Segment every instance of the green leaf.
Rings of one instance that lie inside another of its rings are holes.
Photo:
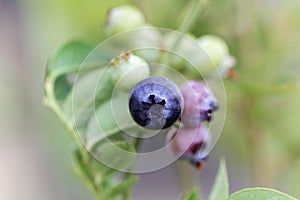
[[[93,94],[93,89],[90,88],[95,87],[95,85],[102,70],[98,70],[91,73],[90,73],[77,80],[75,84],[74,85],[73,90],[68,95],[66,98],[65,102],[62,109],[68,119],[72,119],[73,115],[73,107],[77,108],[80,105],[84,105],[84,102],[92,98],[88,98]]]
[[[297,200],[297,199],[288,195],[272,189],[262,188],[248,188],[250,189],[245,189],[237,192],[231,195],[227,200]]]
[[[108,195],[109,199],[112,199],[116,197],[120,194],[128,193],[134,185],[138,180],[139,179],[135,176],[131,175],[126,179],[122,181],[122,182],[115,186],[111,189]]]
[[[90,53],[94,48],[94,46],[85,42],[77,40],[73,40],[73,41],[68,42],[59,49],[50,60],[49,59],[47,73],[50,74],[60,75],[65,73],[77,71],[83,62]]]
[[[136,182],[136,178],[130,175],[120,182],[119,171],[117,170],[125,171],[131,169],[135,162],[135,155],[128,153],[129,156],[119,155],[119,151],[135,152],[135,147],[127,142],[118,142],[110,143],[110,142],[98,144],[93,156],[88,153],[82,143],[86,134],[86,130],[93,112],[102,104],[106,101],[111,98],[114,87],[111,77],[115,69],[109,67],[104,69],[111,60],[112,51],[106,52],[108,48],[96,49],[94,51],[94,46],[81,41],[71,41],[58,50],[48,63],[45,84],[45,104],[50,107],[64,123],[67,126],[71,136],[78,148],[74,152],[74,161],[75,171],[83,180],[91,191],[94,191],[95,195],[101,199],[107,199],[105,194],[125,193],[125,190],[129,191],[130,187]],[[106,129],[116,126],[116,122],[106,125]],[[94,155],[102,161],[110,161],[109,166],[93,157]],[[75,83],[69,78],[73,76],[77,78]],[[116,104],[117,106],[121,102],[124,104],[126,98]],[[84,61],[83,69],[78,72]],[[116,108],[124,110],[124,106]],[[109,111],[105,113],[109,116]],[[114,169],[114,165],[119,169]],[[101,115],[104,120],[105,116]],[[126,118],[122,117],[121,121]],[[76,134],[80,133],[80,137]],[[115,180],[119,184],[117,186]]]
[[[56,79],[54,87],[54,94],[56,101],[60,104],[62,104],[65,99],[70,91],[72,86],[71,85],[68,81],[67,82],[66,76],[62,75],[63,76],[60,76]]]
[[[94,148],[92,153],[95,157],[96,158],[110,167],[114,169],[115,168],[120,171],[126,171],[131,170],[135,163],[135,154],[131,154],[136,152],[134,145],[131,144],[127,142],[122,141],[118,141],[113,143],[109,142],[103,143],[102,145],[98,145],[97,148]]]
[[[88,187],[92,191],[94,187],[93,185],[94,181],[94,178],[91,171],[88,168],[84,161],[84,157],[83,157],[81,152],[77,149],[76,148],[73,152],[74,166],[76,174],[84,180]]]
[[[76,40],[71,40],[60,47],[49,60],[47,65],[47,69],[45,82],[46,86],[46,92],[50,101],[57,101],[61,105],[71,90],[73,83],[71,83],[67,80],[67,76],[71,75],[81,77],[92,70],[106,67],[110,62],[112,58],[111,52],[107,52],[105,48],[95,48],[96,46],[88,43],[84,41]],[[107,48],[110,47],[108,43]]]
[[[88,143],[92,144],[99,141],[105,137],[109,137],[114,134],[119,133],[123,129],[129,128],[136,127],[136,123],[132,119],[129,112],[128,103],[128,94],[123,94],[119,96],[111,99],[100,105],[95,114],[89,122],[86,134],[87,140]]]
[[[185,200],[198,200],[199,199],[198,195],[199,197],[197,189],[195,188],[187,195],[186,196],[184,199]]]
[[[219,168],[218,173],[215,179],[214,184],[211,190],[209,195],[208,200],[225,200],[228,196],[229,193],[228,178],[225,161],[221,160]]]
[[[63,106],[63,111],[67,119],[70,121],[72,120],[76,125],[77,130],[83,134],[86,130],[90,119],[96,107],[104,102],[111,97],[114,86],[111,80],[111,74],[114,69],[110,69],[104,70],[100,69],[84,76],[76,82],[72,91],[68,95]],[[99,82],[99,77],[101,78]]]
[[[111,177],[115,174],[119,172],[118,171],[103,164],[101,162],[94,158],[92,158],[90,162],[90,167],[92,171],[93,169],[94,175],[94,176],[98,176],[97,178],[102,182],[112,178]],[[98,185],[100,184],[99,182]]]

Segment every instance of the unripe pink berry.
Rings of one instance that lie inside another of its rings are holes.
[[[209,152],[209,148],[211,145],[211,136],[208,129],[204,125],[200,125],[200,126],[193,128],[187,128],[185,127],[177,129],[175,128],[169,131],[168,135],[167,136],[167,143],[170,143],[170,148],[172,152],[176,155],[180,155],[181,160],[182,159],[187,160],[196,167],[201,167],[203,163],[206,159]]]
[[[180,89],[184,99],[184,106],[183,113],[181,119],[182,123],[187,127],[196,127],[200,125],[203,121],[211,121],[213,111],[217,110],[218,106],[218,103],[215,97],[207,85],[202,82],[194,81],[187,81],[187,82],[180,86]]]

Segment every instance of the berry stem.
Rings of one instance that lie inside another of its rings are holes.
[[[134,140],[134,145],[136,149],[139,149],[141,145],[143,139],[139,136],[141,136],[141,133],[139,133],[135,141]]]
[[[205,9],[207,4],[207,0],[195,0],[193,4],[191,5],[186,5],[192,9],[187,13],[189,13],[185,18],[181,24],[178,29],[178,31],[182,33],[182,35],[179,35],[177,39],[176,39],[174,43],[169,50],[171,51],[175,50],[177,46],[181,40],[184,36],[183,34],[189,31],[195,24],[200,15],[202,14]],[[161,59],[161,63],[167,65],[168,65],[169,61],[169,53],[164,53]],[[159,74],[163,74],[165,70],[161,70]]]
[[[59,118],[67,128],[68,130],[68,132],[71,138],[76,145],[81,151],[82,152],[86,152],[86,150],[79,138],[76,131],[73,123],[68,121],[63,113],[61,108],[57,102],[55,98],[54,91],[54,84],[56,80],[57,77],[54,75],[53,76],[49,76],[45,81],[45,96],[44,101],[45,105],[51,109]]]
[[[45,105],[51,109],[59,118],[67,128],[68,132],[76,147],[76,151],[78,151],[81,156],[85,158],[82,164],[87,169],[89,174],[93,177],[94,177],[94,173],[92,169],[91,171],[90,164],[90,158],[86,148],[84,146],[77,134],[76,128],[75,127],[73,123],[68,121],[63,112],[60,106],[56,100],[55,98],[54,91],[54,87],[57,76],[53,75],[48,77],[45,81],[45,96],[44,101]],[[83,172],[76,167],[75,171],[76,171],[77,175],[81,178],[86,185],[94,194],[97,199],[104,199],[103,194],[102,188],[100,188],[91,180],[86,177]]]
[[[195,0],[193,4],[191,6],[191,10],[189,11],[189,15],[187,15],[182,23],[178,29],[178,31],[184,34],[185,33],[189,32],[190,30],[195,24],[197,20],[206,8],[207,0]],[[176,49],[177,46],[183,37],[185,35],[180,35],[178,39],[176,40],[171,49],[173,50]]]
[[[207,0],[195,0],[192,6],[191,10],[182,23],[178,29],[179,32],[185,33],[187,32],[193,27],[197,20],[203,12],[205,9],[207,4]]]

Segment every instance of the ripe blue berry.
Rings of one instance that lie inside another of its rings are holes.
[[[187,81],[187,82],[180,86],[180,90],[183,96],[184,100],[184,106],[183,113],[181,119],[182,122],[185,126],[190,127],[198,127],[201,122],[206,121],[210,122],[212,118],[212,112],[218,109],[218,103],[211,90],[204,83],[195,81]]]
[[[130,112],[134,120],[141,126],[148,129],[157,130],[164,129],[170,127],[173,123],[177,121],[181,114],[183,105],[183,98],[181,94],[179,89],[174,82],[165,78],[155,76],[144,80],[138,83],[132,90],[129,97],[129,106]]]
[[[187,160],[200,171],[202,169],[203,165],[207,158],[211,144],[211,136],[208,129],[204,125],[200,125],[194,128],[190,128],[182,127],[184,128],[174,129],[170,130],[167,136],[167,143],[170,143],[170,148],[173,153],[177,155],[180,155],[180,159]]]

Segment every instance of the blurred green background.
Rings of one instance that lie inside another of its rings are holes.
[[[230,1],[210,0],[208,7],[191,32],[197,36],[205,34],[215,34],[226,39],[232,53],[237,59],[237,79],[225,81],[227,96],[227,116],[223,133],[214,149],[206,167],[197,179],[187,180],[178,174],[178,169],[174,166],[152,173],[141,175],[141,180],[135,188],[134,199],[179,199],[179,195],[192,184],[198,183],[205,194],[211,186],[218,166],[219,157],[224,157],[227,161],[232,192],[245,187],[262,186],[275,188],[294,196],[300,198],[300,81],[300,0],[234,0]],[[126,3],[133,3],[144,12],[148,21],[155,26],[177,29],[187,11],[184,6],[190,1],[182,0],[122,0],[29,0],[25,1],[11,0],[0,0],[0,159],[0,199],[18,200],[79,199],[93,199],[73,173],[70,149],[72,145],[63,126],[50,110],[44,107],[42,103],[44,74],[47,59],[62,42],[76,36],[93,42],[99,42],[105,38],[103,31],[103,21],[109,8]],[[192,172],[186,170],[186,177],[190,176]]]

